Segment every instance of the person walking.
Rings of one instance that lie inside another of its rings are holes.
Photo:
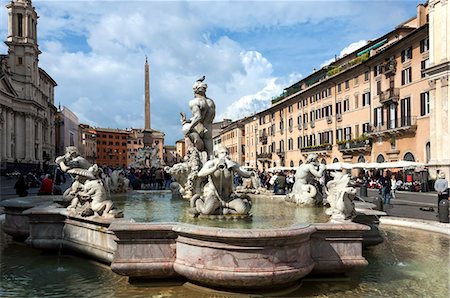
[[[445,174],[446,173],[442,172],[438,174],[438,179],[435,181],[434,188],[438,195],[438,199],[437,204],[438,210],[439,208],[439,204],[441,200],[448,199],[449,195],[448,181],[445,178]]]
[[[386,204],[390,205],[391,195],[391,179],[389,173],[389,171],[386,171],[384,176],[380,178],[381,189],[381,193],[383,197],[383,201],[385,205]]]
[[[391,178],[391,192],[390,194],[392,199],[395,199],[396,197],[396,193],[397,185],[395,175],[392,175]]]

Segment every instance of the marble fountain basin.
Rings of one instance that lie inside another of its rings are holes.
[[[272,288],[290,284],[312,273],[319,274],[346,272],[364,267],[368,264],[363,255],[363,244],[364,233],[370,229],[368,226],[355,223],[317,223],[294,225],[285,228],[267,229],[235,229],[201,226],[178,222],[136,222],[131,219],[118,219],[86,218],[69,215],[66,209],[54,204],[47,203],[24,210],[21,215],[26,217],[29,227],[28,237],[25,242],[32,247],[44,250],[55,250],[62,249],[76,251],[104,263],[108,264],[115,273],[135,279],[165,279],[175,277],[183,277],[192,282],[210,287],[232,289]]]

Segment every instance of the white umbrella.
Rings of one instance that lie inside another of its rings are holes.
[[[352,164],[343,162],[335,162],[337,163],[328,164],[326,165],[326,169],[329,170],[337,170],[348,169],[352,169]]]

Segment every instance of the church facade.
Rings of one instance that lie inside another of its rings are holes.
[[[0,168],[2,172],[10,172],[14,170],[24,171],[44,167],[53,161],[55,157],[55,126],[54,122],[56,110],[54,103],[54,89],[57,85],[50,75],[39,67],[39,57],[40,51],[38,46],[37,29],[38,16],[30,0],[11,1],[6,7],[8,12],[8,31],[5,43],[8,48],[8,53],[0,55],[0,153],[1,157]]]

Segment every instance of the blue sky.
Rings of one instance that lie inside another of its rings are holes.
[[[192,86],[195,80],[205,74],[208,85],[207,95],[217,103],[216,121],[226,118],[237,119],[269,107],[271,98],[280,94],[282,90],[319,68],[336,55],[341,55],[362,46],[367,40],[374,39],[394,29],[397,25],[415,15],[418,1],[181,1],[42,1],[34,0],[33,4],[38,12],[38,38],[41,51],[40,66],[58,82],[55,94],[55,105],[66,106],[78,115],[80,122],[102,127],[118,128],[143,127],[144,111],[144,64],[146,54],[150,62],[152,127],[166,133],[166,144],[173,144],[181,138],[179,112],[190,114],[187,103],[193,97]],[[0,34],[5,41],[7,26],[6,1],[0,0]],[[2,43],[0,51],[3,55],[8,50]]]

